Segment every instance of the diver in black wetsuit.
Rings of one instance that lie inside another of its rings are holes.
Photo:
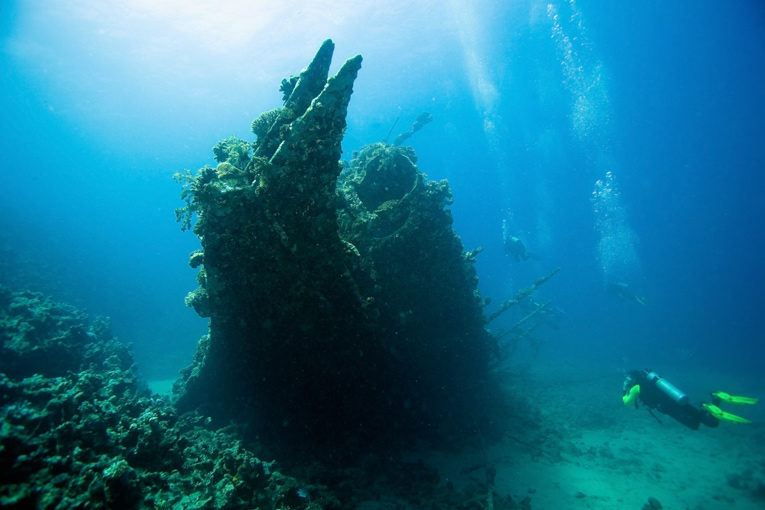
[[[606,292],[609,296],[618,298],[624,301],[634,301],[645,307],[645,298],[635,294],[630,290],[629,285],[623,282],[608,282],[605,288]]]
[[[505,238],[505,250],[506,254],[514,257],[517,262],[524,261],[528,260],[530,256],[525,247],[524,243],[518,238],[514,236],[509,236]]]
[[[754,398],[734,396],[721,392],[712,392],[712,403],[701,403],[700,407],[691,406],[687,395],[655,372],[646,369],[641,371],[633,371],[628,373],[623,387],[623,401],[626,407],[634,404],[637,409],[639,401],[647,406],[651,415],[661,423],[660,419],[653,414],[652,409],[668,415],[689,428],[697,430],[701,424],[711,427],[718,427],[720,420],[735,423],[750,423],[749,420],[721,410],[718,406],[723,402],[736,405],[753,404],[757,403],[758,399]]]
[[[526,261],[530,259],[530,258],[537,261],[541,260],[541,257],[535,253],[527,251],[527,250],[522,240],[514,236],[506,236],[504,240],[506,255],[512,256],[517,262]]]

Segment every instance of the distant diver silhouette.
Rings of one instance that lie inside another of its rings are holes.
[[[526,261],[530,258],[534,260],[541,260],[540,256],[532,252],[528,252],[522,240],[514,236],[507,236],[505,239],[505,253],[508,255],[513,257],[517,262]]]
[[[645,307],[645,298],[637,295],[631,292],[629,285],[623,282],[609,282],[606,286],[606,292],[609,296],[618,298],[627,301],[634,301]]]

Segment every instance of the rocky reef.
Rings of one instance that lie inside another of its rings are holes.
[[[323,487],[300,485],[296,480],[280,473],[272,463],[260,461],[232,428],[216,430],[198,412],[179,416],[169,402],[151,394],[137,382],[130,348],[111,336],[108,319],[98,318],[90,324],[85,313],[31,292],[14,293],[0,286],[0,507],[20,509],[116,508],[268,508],[292,499],[302,502],[297,489],[311,490],[314,503],[332,507],[332,494]]]
[[[340,162],[347,109],[362,59],[360,55],[347,60],[335,76],[327,78],[334,44],[325,40],[312,62],[296,77],[283,80],[284,106],[261,114],[252,124],[257,138],[246,153],[241,139],[229,138],[215,146],[218,167],[177,174],[186,204],[176,212],[185,229],[197,215],[193,229],[203,248],[191,255],[190,264],[199,268],[198,288],[189,295],[186,302],[210,322],[210,334],[200,341],[195,360],[178,386],[180,410],[196,409],[217,419],[235,419],[278,437],[286,437],[308,447],[341,445],[344,452],[374,443],[386,445],[476,429],[489,394],[488,365],[493,339],[486,331],[472,253],[467,253],[452,228],[450,188],[446,182],[431,182],[416,166],[417,158],[412,148],[378,143],[363,148],[346,164]]]
[[[386,455],[369,454],[350,467],[314,462],[292,467],[289,474],[274,461],[264,461],[262,444],[244,439],[241,428],[231,424],[221,427],[194,410],[180,415],[167,399],[154,395],[137,379],[130,349],[111,335],[108,318],[97,318],[91,323],[85,313],[32,292],[13,293],[0,285],[0,504],[3,508],[56,510],[94,508],[117,509],[237,509],[241,508],[350,509],[365,505],[389,508],[432,506],[442,508],[473,508],[487,497],[487,485],[475,483],[461,489],[443,480],[438,471],[420,461],[408,462]],[[498,497],[496,508],[516,508],[510,496]]]

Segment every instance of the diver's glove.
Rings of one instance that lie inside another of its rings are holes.
[[[623,395],[623,402],[626,407],[632,405],[639,395],[640,391],[640,385],[633,385],[628,392]]]

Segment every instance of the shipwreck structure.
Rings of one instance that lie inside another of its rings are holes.
[[[342,444],[347,448],[373,441],[387,443],[459,432],[479,426],[487,395],[488,361],[497,344],[486,328],[474,265],[475,252],[467,252],[452,228],[449,183],[430,181],[416,166],[417,158],[412,148],[382,143],[366,146],[344,164],[340,162],[347,110],[362,57],[348,59],[335,76],[327,78],[334,45],[325,40],[311,63],[298,76],[283,80],[284,106],[259,115],[252,127],[257,137],[253,144],[230,136],[213,149],[219,165],[175,175],[182,184],[186,205],[176,212],[185,229],[197,215],[193,231],[199,237],[202,249],[191,254],[191,267],[199,268],[197,289],[190,293],[186,302],[209,321],[209,334],[201,339],[194,359],[177,388],[180,409],[197,408],[214,417],[237,418],[272,433],[310,440],[310,444]]]

